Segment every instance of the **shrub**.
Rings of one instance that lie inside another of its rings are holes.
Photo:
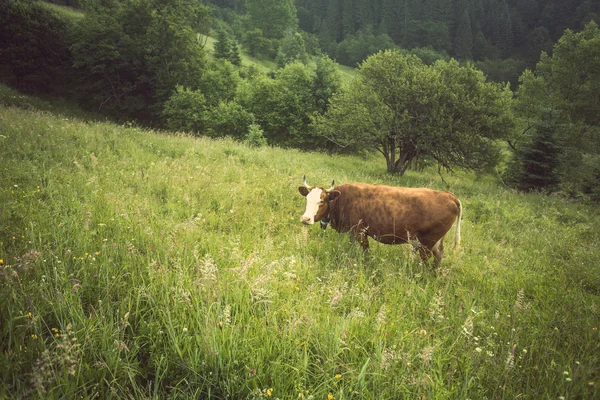
[[[208,117],[206,111],[207,109],[205,97],[201,92],[182,87],[177,85],[176,91],[165,104],[162,114],[163,118],[165,118],[167,127],[172,130],[191,132],[198,134],[205,132]]]
[[[264,137],[263,132],[259,125],[253,123],[249,127],[248,133],[245,138],[244,142],[250,146],[255,147],[261,147],[267,145],[267,139]]]

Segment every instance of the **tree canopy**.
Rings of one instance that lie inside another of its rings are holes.
[[[521,75],[517,96],[520,113],[525,121],[525,133],[519,142],[514,144],[516,155],[524,163],[530,162],[530,157],[526,150],[534,146],[540,137],[544,137],[544,142],[561,149],[553,154],[556,159],[551,164],[560,164],[559,168],[544,169],[558,175],[562,190],[573,193],[578,192],[587,187],[597,187],[600,167],[600,30],[596,23],[592,21],[578,34],[568,29],[563,36],[555,45],[551,55],[543,53],[534,71],[528,69]],[[547,135],[548,124],[552,125],[553,135]]]
[[[370,57],[360,65],[357,78],[350,83],[349,88],[333,98],[328,112],[317,121],[319,129],[331,140],[342,146],[378,150],[386,159],[388,171],[403,174],[413,162],[429,157],[437,161],[440,166],[447,169],[458,167],[476,170],[485,169],[493,165],[500,153],[494,141],[506,136],[513,126],[511,107],[512,93],[508,87],[486,81],[483,74],[471,66],[462,67],[455,61],[438,61],[429,67],[414,55],[404,55],[397,51],[384,51]]]

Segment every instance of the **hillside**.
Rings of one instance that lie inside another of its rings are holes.
[[[592,244],[600,242],[598,208],[551,197],[520,194],[502,189],[494,179],[467,175],[446,176],[447,187],[435,171],[409,172],[402,178],[384,173],[383,159],[335,156],[274,148],[252,148],[230,140],[212,140],[76,118],[67,111],[3,88],[0,97],[0,321],[2,339],[0,397],[107,397],[368,399],[427,398],[597,398],[600,394],[600,320],[600,250]],[[447,256],[439,271],[420,264],[408,246],[385,246],[371,242],[371,253],[365,256],[346,236],[298,222],[306,204],[297,189],[305,173],[312,185],[361,181],[452,190],[464,203],[461,251]]]

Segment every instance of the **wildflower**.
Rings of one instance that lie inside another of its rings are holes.
[[[256,373],[256,369],[251,369],[250,372],[251,375],[255,375]]]
[[[52,328],[51,331],[55,333],[58,333],[60,331],[56,328]]]
[[[527,353],[527,349],[523,349],[522,351],[525,355]]]
[[[3,259],[0,259],[0,265],[3,265]]]
[[[337,379],[341,379],[342,377],[342,375],[340,374],[336,374],[335,377]]]
[[[271,388],[269,388],[266,392],[267,397],[271,397],[272,395],[273,389]]]
[[[334,398],[334,397],[330,392],[327,397],[328,399],[329,400],[333,400]]]
[[[33,340],[37,340],[37,335],[36,334],[32,334],[31,337]]]
[[[184,333],[188,332],[188,328],[186,327],[184,327],[183,330]]]
[[[32,318],[32,314],[33,313],[29,312],[28,311],[27,316],[30,320]]]
[[[97,256],[101,253],[98,251],[96,251],[95,254]]]
[[[563,373],[565,376],[570,374],[569,373],[568,371],[564,371]]]
[[[567,377],[566,380],[567,382],[571,382],[573,380],[569,377]]]
[[[475,351],[480,352],[482,351],[482,349],[478,347],[477,348],[476,346]]]

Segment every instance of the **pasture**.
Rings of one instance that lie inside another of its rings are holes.
[[[600,219],[598,208],[560,198],[504,190],[496,179],[461,173],[440,178],[434,170],[399,177],[386,174],[383,159],[335,156],[274,148],[252,148],[230,140],[212,140],[81,119],[3,88],[0,105],[0,397],[85,398],[369,399],[600,398]],[[305,174],[312,186],[359,181],[450,190],[460,198],[464,207],[461,251],[452,255],[453,228],[448,236],[446,257],[438,271],[422,264],[408,246],[387,246],[372,242],[368,256],[345,235],[300,224],[306,200],[296,190]]]

